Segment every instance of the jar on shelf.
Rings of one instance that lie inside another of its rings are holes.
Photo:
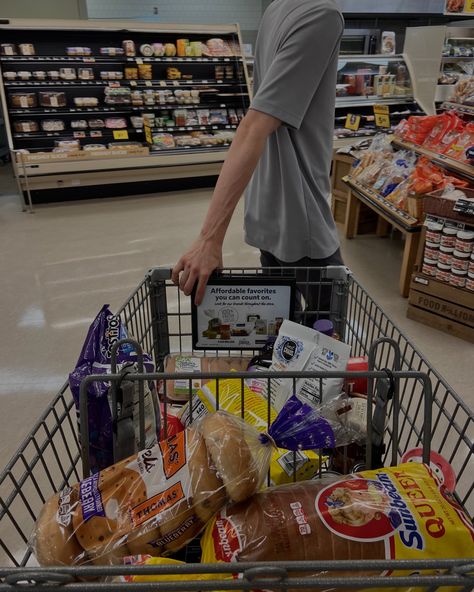
[[[455,250],[453,253],[452,264],[451,262],[452,270],[463,271],[467,273],[469,267],[470,253]]]
[[[454,251],[454,249],[458,232],[457,228],[449,226],[444,226],[441,237],[440,243],[442,247],[449,248]]]
[[[464,272],[460,270],[454,269],[452,269],[450,276],[449,283],[453,286],[458,288],[462,288],[465,287],[467,278],[467,272]]]
[[[438,261],[436,273],[436,279],[440,281],[448,283],[450,278],[451,272],[451,267],[452,266],[443,264]]]
[[[473,250],[474,238],[474,231],[466,230],[459,230],[457,236],[455,246],[455,250],[462,252],[469,253]]]

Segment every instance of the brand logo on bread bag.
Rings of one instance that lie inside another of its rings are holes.
[[[164,511],[170,508],[180,501],[185,498],[181,482],[178,482],[166,490],[139,504],[131,509],[131,519],[134,527],[138,526]]]
[[[177,473],[182,468],[186,465],[186,445],[185,432],[183,431],[159,443],[162,455],[163,471],[167,479],[169,479]]]
[[[216,558],[217,561],[228,562],[233,562],[237,561],[237,554],[241,549],[240,541],[235,527],[229,518],[222,514],[219,514],[216,519],[212,532],[213,539]]]
[[[420,533],[416,521],[404,500],[386,474],[376,474],[379,480],[353,479],[338,482],[327,487],[318,494],[316,501],[316,509],[327,528],[337,535],[354,541],[376,541],[391,537],[397,531],[404,545],[423,550],[423,538]]]
[[[84,522],[86,522],[93,517],[98,516],[104,517],[105,513],[102,501],[101,493],[99,489],[99,485],[100,473],[96,473],[80,482],[79,489],[79,494],[83,517]]]
[[[303,342],[287,337],[282,337],[278,342],[276,346],[276,354],[282,361],[287,362],[298,359],[299,356],[303,350]]]

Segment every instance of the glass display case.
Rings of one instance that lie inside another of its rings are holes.
[[[242,52],[238,25],[157,25],[133,22],[81,21],[25,21],[13,19],[0,24],[0,90],[10,149],[14,151],[19,179],[30,176],[28,186],[35,188],[35,178],[41,177],[41,189],[67,187],[127,183],[132,179],[150,181],[165,174],[167,168],[187,165],[189,179],[201,175],[213,176],[218,173],[237,128],[248,107],[250,98],[246,66]],[[128,193],[136,193],[139,189],[128,187]],[[116,168],[124,172],[121,180]],[[178,176],[182,178],[185,172],[181,169]],[[97,170],[104,172],[100,179]],[[47,177],[52,180],[48,188]]]
[[[357,104],[369,101],[413,99],[413,91],[409,72],[403,56],[365,56],[355,57],[341,57],[339,61],[336,93],[338,98],[338,105],[344,103]]]
[[[441,52],[441,61],[439,77],[437,82],[436,95],[435,99],[438,104],[453,100],[455,93],[455,85],[463,78],[474,75],[474,28],[456,27],[457,28],[447,27],[444,43]]]
[[[401,55],[365,55],[361,56],[339,56],[336,95],[335,141],[337,146],[338,140],[374,135],[380,128],[389,131],[398,124],[401,119],[421,112],[414,98],[411,76],[405,57]],[[383,128],[377,125],[374,110],[374,105],[385,105],[388,112],[388,125],[386,120]],[[348,115],[354,116],[353,120],[357,123],[349,129],[346,125]]]

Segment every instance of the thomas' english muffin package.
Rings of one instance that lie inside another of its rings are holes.
[[[436,480],[428,467],[422,464],[408,463],[393,467],[367,471],[348,476],[334,477],[271,488],[258,493],[246,502],[228,506],[221,510],[209,524],[202,539],[203,563],[212,562],[275,561],[310,560],[467,558],[473,555],[474,530],[469,520],[450,493]],[[382,575],[403,575],[399,571]]]
[[[207,416],[188,429],[173,436],[148,449],[121,461],[87,478],[54,496],[45,505],[35,527],[33,546],[40,565],[75,565],[91,562],[97,564],[120,564],[125,556],[141,554],[156,556],[167,555],[181,549],[201,531],[209,519],[228,501],[243,501],[259,490],[267,472],[272,447],[269,442],[262,442],[258,432],[239,418],[220,412]]]

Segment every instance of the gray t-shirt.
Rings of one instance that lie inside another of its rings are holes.
[[[339,247],[339,240],[330,207],[330,169],[332,153],[338,53],[340,40],[344,27],[342,16],[333,0],[275,0],[264,13],[256,44],[254,76],[254,97],[250,107],[282,120],[283,125],[269,137],[259,163],[246,192],[245,223],[246,243],[269,252],[282,261],[294,262],[304,257],[319,259],[331,256]]]

